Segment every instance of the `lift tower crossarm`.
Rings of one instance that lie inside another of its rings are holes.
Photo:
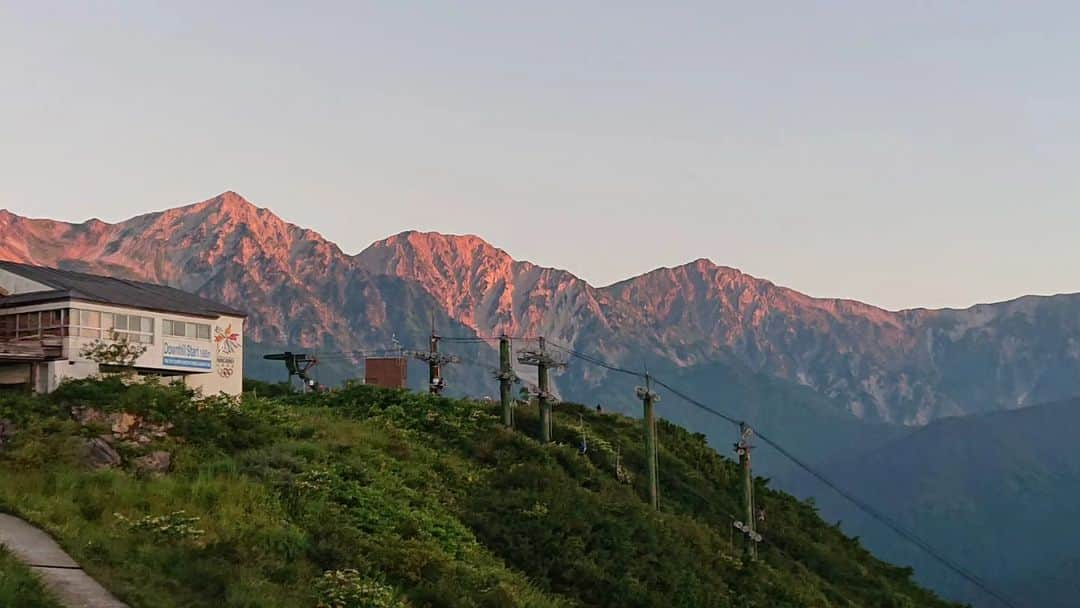
[[[284,353],[269,354],[262,357],[266,360],[283,361],[288,372],[288,381],[291,387],[293,376],[297,376],[302,380],[305,392],[310,389],[319,390],[318,384],[306,373],[319,362],[316,358],[303,353],[284,352]]]
[[[518,362],[523,365],[538,367],[538,391],[537,395],[540,412],[541,440],[544,444],[552,442],[552,403],[555,396],[549,391],[548,373],[550,369],[565,367],[566,363],[547,352],[545,338],[540,337],[538,349],[526,349],[518,352]]]
[[[433,332],[430,337],[429,351],[405,351],[405,354],[428,364],[429,370],[429,390],[431,394],[437,395],[442,393],[445,388],[445,382],[441,374],[441,369],[443,365],[461,362],[457,356],[440,353],[438,349],[441,337]]]

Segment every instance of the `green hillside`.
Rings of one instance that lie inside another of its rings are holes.
[[[322,606],[552,606],[929,607],[950,605],[912,583],[910,570],[883,564],[818,516],[813,506],[771,490],[758,478],[758,501],[767,514],[761,560],[744,562],[730,517],[739,511],[738,470],[706,445],[704,436],[660,423],[662,512],[654,513],[644,501],[640,422],[567,404],[557,407],[555,446],[542,446],[530,437],[537,422],[531,408],[520,409],[518,433],[499,428],[495,405],[355,386],[321,395],[260,397],[197,399],[180,389],[146,385],[127,386],[113,379],[69,384],[48,398],[0,396],[0,415],[18,429],[0,453],[0,506],[49,530],[99,580],[134,607],[221,606],[233,607]],[[110,411],[137,415],[148,429],[167,421],[172,427],[130,442],[116,439],[104,417]],[[106,434],[125,461],[119,467],[94,470],[86,464],[85,442]],[[166,475],[137,469],[137,458],[155,451],[169,451],[174,466]],[[622,484],[615,473],[616,451],[634,480]],[[578,452],[584,430],[589,448],[584,456]]]

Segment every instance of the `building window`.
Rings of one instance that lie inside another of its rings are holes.
[[[66,326],[66,319],[67,313],[66,309],[56,309],[52,310],[42,311],[40,320],[41,332],[43,337],[60,337],[67,335]]]
[[[70,334],[79,337],[98,339],[102,338],[102,313],[95,311],[75,309],[71,309],[69,315],[71,326]]]
[[[152,318],[135,315],[110,313],[78,309],[71,309],[69,316],[71,320],[71,335],[95,339],[111,339],[114,335],[125,338],[132,342],[147,344],[154,344],[154,322]]]
[[[0,316],[0,340],[14,340],[16,337],[16,314],[8,314]]]
[[[17,318],[17,338],[21,340],[26,339],[33,339],[40,338],[40,312],[31,312],[29,313],[20,313]]]
[[[113,328],[114,332],[122,337],[127,337],[128,341],[146,344],[153,344],[154,340],[154,321],[152,318],[126,314],[112,314]]]
[[[66,310],[61,309],[36,312],[9,314],[0,316],[0,340],[36,340],[45,337],[58,337],[66,335]]]
[[[162,331],[164,336],[168,336],[184,338],[196,340],[210,340],[210,325],[197,323],[165,319],[162,322]]]

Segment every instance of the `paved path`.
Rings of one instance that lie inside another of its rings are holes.
[[[128,608],[121,602],[85,573],[77,563],[45,532],[16,517],[0,513],[0,543],[18,558],[29,566],[61,603],[69,608]]]

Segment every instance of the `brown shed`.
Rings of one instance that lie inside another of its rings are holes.
[[[405,388],[407,380],[407,359],[403,357],[370,357],[365,359],[365,383],[371,385],[387,388]]]

